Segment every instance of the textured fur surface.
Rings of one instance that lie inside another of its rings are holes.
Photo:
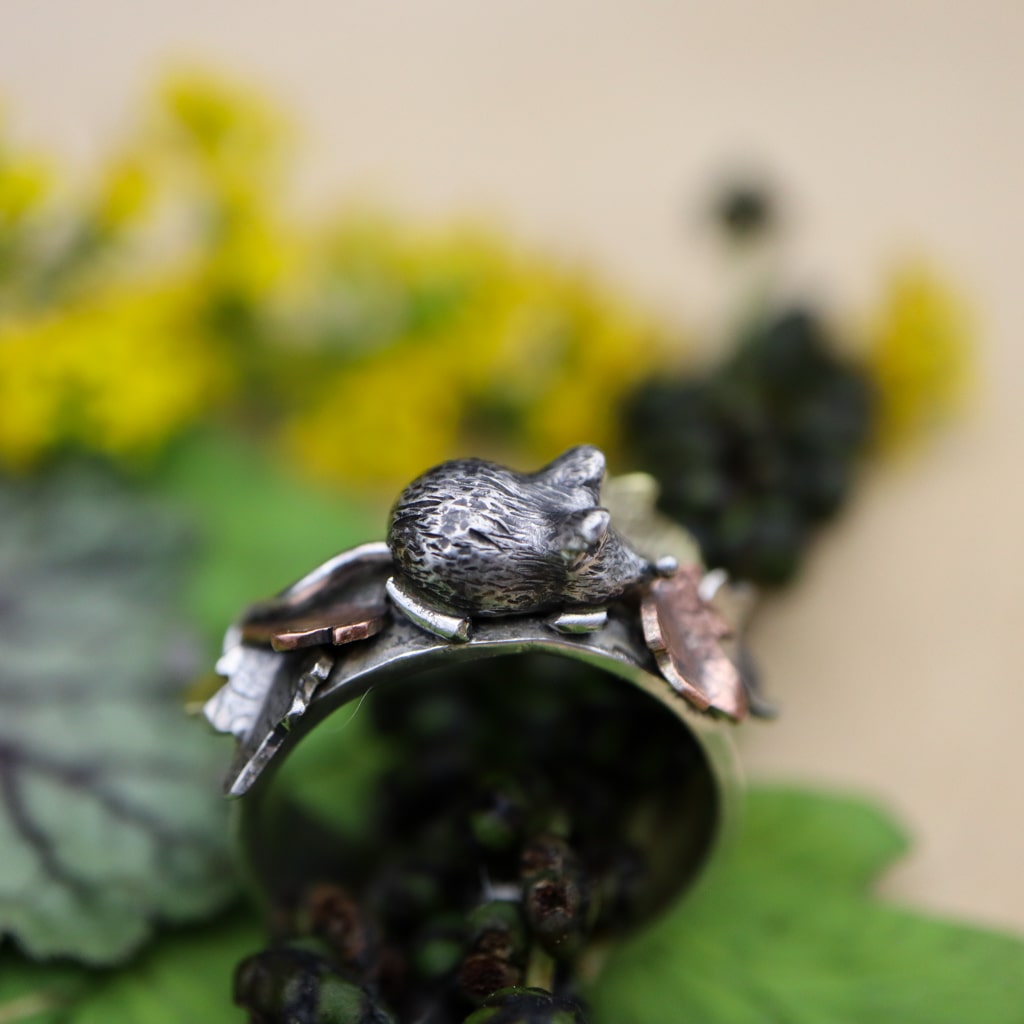
[[[488,461],[472,459],[450,461],[425,472],[403,491],[392,510],[387,540],[401,579],[443,608],[467,614],[488,616],[538,612],[560,608],[601,606],[654,573],[651,563],[633,551],[610,526],[608,513],[599,506],[605,461],[598,448],[582,446],[570,450],[536,473],[522,474]]]

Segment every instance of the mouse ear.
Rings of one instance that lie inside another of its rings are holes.
[[[592,508],[570,513],[560,519],[556,531],[555,542],[560,553],[565,562],[570,564],[591,553],[597,549],[609,530],[611,518],[609,511],[602,508]]]
[[[571,488],[584,487],[591,491],[596,502],[599,497],[600,489],[605,473],[606,464],[604,455],[598,448],[588,445],[582,445],[569,449],[542,469],[539,474],[544,476],[549,482]]]

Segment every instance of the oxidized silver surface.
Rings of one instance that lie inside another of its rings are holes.
[[[610,512],[600,505],[600,491],[605,471],[605,456],[593,446],[576,446],[534,474],[525,474],[479,459],[455,460],[428,470],[404,490],[392,509],[387,541],[396,565],[396,581],[402,590],[436,606],[439,611],[479,617],[601,607],[630,588],[655,577],[658,571],[653,563],[636,552],[612,529]]]
[[[458,460],[428,471],[404,491],[393,509],[388,544],[371,543],[334,557],[270,601],[251,607],[228,632],[217,670],[228,679],[203,710],[213,726],[237,739],[236,755],[225,784],[228,794],[239,797],[251,790],[303,735],[336,709],[391,679],[448,663],[527,652],[544,652],[580,660],[641,688],[668,708],[697,740],[713,776],[722,783],[723,810],[735,771],[731,746],[713,711],[740,720],[747,712],[745,679],[720,643],[734,631],[700,593],[701,568],[693,565],[677,572],[674,559],[640,554],[611,528],[610,513],[599,504],[605,458],[596,448],[579,446],[534,474],[521,474],[481,460]],[[655,497],[648,484],[634,477],[630,501],[636,522],[655,520],[639,506]],[[667,554],[685,553],[686,538]],[[659,523],[662,538],[674,536]]]

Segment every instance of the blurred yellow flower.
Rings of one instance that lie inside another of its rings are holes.
[[[286,134],[284,123],[260,97],[215,75],[188,72],[167,78],[143,131],[112,159],[77,216],[77,241],[51,266],[41,259],[22,302],[0,314],[0,459],[8,466],[29,466],[61,446],[75,445],[120,458],[137,458],[213,412],[240,415],[280,438],[288,453],[314,473],[349,482],[391,487],[433,462],[468,451],[494,452],[527,466],[575,442],[612,443],[617,402],[625,390],[659,360],[658,334],[645,319],[583,275],[514,248],[490,232],[466,226],[422,231],[370,213],[300,229],[285,216],[278,179]],[[36,164],[0,160],[0,212],[26,210],[44,191]],[[121,229],[150,221],[174,227],[169,235],[139,233],[127,246]]]
[[[283,286],[302,264],[302,242],[267,217],[242,218],[220,236],[205,254],[199,256],[197,287],[212,294],[218,292],[252,303],[270,303],[275,290]]]
[[[47,206],[48,218],[30,216],[49,198],[49,174],[43,161],[15,153],[0,139],[0,374],[0,464],[25,468],[66,446],[131,460],[144,457],[196,422],[231,418],[276,443],[310,472],[341,481],[391,489],[432,463],[461,454],[488,454],[522,467],[540,464],[574,443],[598,443],[615,460],[621,402],[635,385],[678,358],[660,324],[588,274],[528,252],[480,227],[416,228],[370,212],[303,225],[288,216],[282,177],[287,125],[262,98],[215,75],[189,72],[164,81],[157,106],[77,205]],[[881,440],[892,444],[954,405],[964,386],[967,341],[963,313],[951,292],[928,271],[914,267],[894,277],[876,328],[870,364],[881,395]]]
[[[131,460],[146,457],[209,410],[230,384],[230,369],[207,339],[188,328],[189,296],[178,284],[163,284],[111,291],[69,308],[0,323],[0,461],[9,468],[26,469],[61,447],[73,445]]]
[[[209,168],[248,168],[251,181],[276,156],[286,135],[286,121],[276,113],[265,97],[221,75],[196,69],[179,71],[166,77],[159,88],[157,131],[166,138],[169,153],[176,158],[195,155]]]
[[[325,389],[310,389],[310,405],[299,409],[285,429],[290,451],[313,472],[338,479],[394,486],[433,462],[458,454],[496,452],[525,466],[548,459],[572,443],[586,441],[611,446],[617,432],[617,405],[625,390],[656,363],[665,346],[650,323],[583,277],[537,257],[523,255],[482,232],[456,229],[433,235],[401,230],[379,220],[362,222],[334,236],[331,257],[342,278],[355,289],[348,297],[369,328],[370,344],[340,351],[354,363],[338,372]],[[360,438],[356,450],[338,444],[342,438]]]
[[[145,214],[152,199],[155,187],[152,170],[145,159],[136,154],[125,154],[112,162],[105,170],[101,178],[95,202],[95,217],[100,227],[105,230],[118,230],[139,219]]]
[[[968,312],[959,296],[928,267],[919,264],[903,267],[892,276],[873,330],[873,341],[867,365],[878,387],[879,401],[876,435],[879,444],[888,448],[903,442],[954,412],[963,400],[969,383],[972,333]]]
[[[389,488],[450,455],[455,444],[458,421],[458,394],[447,385],[448,365],[438,362],[436,354],[424,348],[413,348],[400,359],[379,360],[340,371],[327,381],[310,381],[309,391],[318,399],[307,409],[300,409],[284,429],[284,441],[303,466],[320,476]]]
[[[10,153],[0,139],[0,230],[8,229],[24,220],[27,215],[35,211],[49,195],[53,180],[53,174],[47,162],[36,156]]]

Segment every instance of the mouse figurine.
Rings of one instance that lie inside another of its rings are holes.
[[[416,624],[448,640],[469,640],[473,618],[556,612],[548,623],[562,632],[590,632],[605,623],[607,604],[635,586],[676,571],[673,558],[653,563],[635,551],[612,529],[610,513],[600,505],[600,491],[605,471],[605,455],[595,447],[578,445],[535,473],[521,473],[481,459],[451,460],[425,472],[402,492],[391,511],[387,541],[396,569],[386,588],[394,604]]]

